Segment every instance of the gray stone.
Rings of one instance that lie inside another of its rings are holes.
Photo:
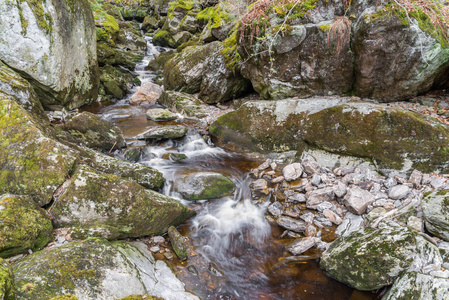
[[[137,136],[136,138],[141,140],[150,139],[174,139],[183,137],[186,134],[188,130],[187,128],[181,125],[168,125],[166,126],[154,126],[142,133]]]
[[[311,224],[309,224],[306,226],[305,233],[304,231],[305,236],[310,236],[312,237],[317,235],[317,231],[316,227]]]
[[[338,226],[337,230],[336,231],[337,236],[346,236],[354,232],[362,230],[365,226],[364,225],[364,221],[362,217],[362,216],[354,214],[350,212],[348,212],[343,219],[342,224]]]
[[[348,191],[344,199],[345,202],[345,206],[352,212],[356,214],[363,214],[368,206],[368,205],[372,204],[375,200],[374,196],[370,193],[369,192],[362,189],[357,186],[352,186]]]
[[[146,113],[147,119],[149,119],[155,121],[167,121],[174,120],[178,118],[176,114],[172,113],[169,111],[165,109],[159,108],[152,108],[154,109],[149,109]]]
[[[449,190],[441,190],[443,191],[433,192],[424,197],[421,202],[423,217],[424,217],[426,229],[433,234],[449,242],[449,215],[446,213],[449,209]]]
[[[398,184],[396,180],[392,177],[389,177],[388,179],[384,181],[384,186],[388,189],[390,189]]]
[[[430,185],[436,190],[440,190],[446,188],[447,186],[447,180],[443,177],[439,177],[435,178],[430,181]]]
[[[335,211],[336,207],[332,203],[325,201],[327,202],[323,202],[317,205],[316,210],[319,210],[317,211],[322,212],[327,209],[330,210]]]
[[[393,199],[394,200],[400,200],[406,198],[410,192],[410,188],[408,186],[404,185],[400,184],[402,185],[397,185],[393,187],[390,189],[388,194],[389,198]]]
[[[314,214],[310,212],[307,212],[303,214],[299,217],[307,223],[310,224],[312,224],[315,216]]]
[[[274,184],[283,182],[285,180],[284,176],[279,176],[274,178],[271,180],[271,184],[272,183]]]
[[[341,181],[337,181],[336,183],[337,184],[333,186],[333,190],[336,197],[339,198],[340,198],[346,195],[347,190],[347,186],[343,183]]]
[[[382,300],[396,300],[409,299],[413,300],[428,299],[449,299],[449,281],[447,278],[437,277],[416,272],[409,272],[411,273],[406,273],[396,280],[392,287],[389,290],[382,298]]]
[[[300,163],[294,163],[284,167],[283,171],[283,175],[286,181],[292,181],[297,179],[301,177],[303,171]]]
[[[277,201],[268,206],[268,211],[275,217],[279,217],[283,214],[284,210],[283,204]]]
[[[314,174],[311,179],[310,182],[313,185],[318,187],[319,186],[321,182],[321,178],[320,175],[316,174]]]
[[[317,174],[321,172],[321,165],[313,159],[304,159],[302,162],[302,166],[304,170],[304,172],[308,174],[309,175]]]
[[[338,225],[342,224],[342,220],[337,214],[330,210],[327,209],[323,211],[323,215],[330,221],[334,224]]]
[[[288,247],[287,246],[288,251],[292,253],[294,255],[299,255],[305,252],[316,245],[316,243],[321,240],[320,239],[315,237],[307,237],[296,240],[293,244]]]
[[[300,193],[295,193],[290,196],[287,197],[287,201],[290,202],[297,202],[301,203],[306,202],[306,196],[304,194]]]
[[[309,208],[316,209],[317,205],[318,205],[323,202],[329,202],[333,200],[334,199],[334,195],[333,188],[331,187],[327,187],[329,188],[318,189],[306,194],[307,200],[307,207]]]
[[[281,216],[279,219],[278,217],[277,224],[280,226],[286,229],[297,232],[304,232],[306,228],[307,223],[301,220],[299,220],[289,217],[285,216]]]

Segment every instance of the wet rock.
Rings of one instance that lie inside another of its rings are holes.
[[[179,153],[167,153],[162,156],[163,159],[168,159],[177,162],[179,162],[188,158],[187,157],[185,154]]]
[[[68,131],[71,135],[89,147],[109,150],[112,148],[119,149],[126,146],[122,131],[118,127],[96,115],[89,112],[82,112],[72,118],[64,124],[64,130]]]
[[[290,196],[288,196],[287,201],[290,202],[297,202],[301,203],[306,202],[306,196],[304,194],[300,193],[295,193]]]
[[[348,212],[343,219],[341,225],[339,225],[336,231],[337,236],[346,236],[354,232],[362,230],[364,227],[364,221],[362,217],[362,216],[354,214],[350,212]]]
[[[373,203],[375,200],[374,196],[370,193],[356,186],[352,186],[348,191],[344,199],[345,206],[352,212],[359,215],[364,213],[369,205]]]
[[[141,155],[142,149],[138,147],[134,147],[136,148],[128,148],[124,151],[123,155],[124,159],[130,162],[134,162],[134,163],[138,161]]]
[[[160,251],[160,247],[158,246],[154,246],[148,249],[150,250],[150,251],[154,253],[158,253]]]
[[[397,185],[395,186],[390,189],[388,194],[389,198],[393,199],[394,200],[400,200],[406,198],[409,193],[410,193],[410,189],[408,186],[404,185],[400,184],[402,185]]]
[[[264,192],[262,193],[268,194],[268,184],[266,180],[264,179],[258,179],[258,180],[251,182],[250,186],[254,189],[254,190]]]
[[[414,188],[418,188],[421,184],[422,179],[423,175],[422,172],[419,171],[415,169],[411,174],[409,178],[409,182],[412,183]]]
[[[270,213],[275,217],[279,217],[283,214],[284,210],[284,206],[279,202],[277,201],[273,203],[268,207],[269,214]]]
[[[432,192],[424,196],[421,202],[423,217],[425,222],[425,226],[428,231],[437,236],[449,242],[449,217],[447,213],[449,204],[449,190],[438,191]]]
[[[285,180],[284,176],[279,176],[271,180],[271,184],[272,183],[274,184],[283,182]]]
[[[92,13],[89,3],[85,1],[73,3],[62,2],[57,4],[52,2],[24,2],[13,4],[8,1],[0,1],[0,39],[2,43],[0,47],[0,55],[4,63],[25,75],[30,81],[45,106],[53,108],[64,107],[72,109],[91,103],[96,100],[99,86],[96,47],[96,30]]]
[[[177,52],[174,50],[170,50],[160,53],[160,55],[158,57],[152,60],[148,63],[147,69],[151,71],[163,71],[165,63],[175,56]]]
[[[282,227],[289,230],[296,232],[304,232],[306,228],[307,224],[306,222],[289,217],[285,216],[282,216],[276,220],[277,224]]]
[[[55,247],[32,254],[14,265],[15,283],[19,287],[29,286],[30,288],[17,290],[18,299],[49,299],[56,296],[73,294],[84,300],[86,294],[95,299],[118,299],[135,294],[141,295],[150,294],[167,299],[199,299],[195,296],[184,291],[184,284],[178,280],[166,264],[162,261],[155,261],[145,244],[138,242],[130,243],[119,241],[111,243],[101,238],[91,238],[85,241],[71,243],[59,247]]]
[[[165,109],[157,108],[152,108],[154,109],[149,109],[146,113],[147,119],[149,119],[155,121],[168,121],[177,119],[177,115],[172,113],[169,111]]]
[[[415,299],[445,299],[449,297],[449,280],[440,276],[437,277],[416,272],[405,273],[405,274],[398,278],[386,294],[381,298],[384,300]]]
[[[185,93],[173,91],[164,91],[158,101],[161,104],[169,108],[173,111],[183,114],[189,117],[201,118],[207,116],[203,111],[203,104],[197,99],[191,95]]]
[[[142,104],[151,105],[155,104],[160,97],[163,91],[163,89],[158,85],[154,83],[150,82],[148,82],[141,86],[135,94],[133,94],[129,101],[130,101],[130,104],[135,105],[140,105]]]
[[[176,229],[173,225],[168,229],[168,233],[172,247],[179,259],[183,261],[187,259],[188,257],[188,247],[185,240],[186,238],[181,235]]]
[[[266,169],[270,167],[271,161],[272,160],[266,160],[266,161],[257,167],[257,170],[261,171]]]
[[[22,253],[27,253],[28,250],[36,251],[41,249],[47,245],[53,238],[53,227],[50,219],[45,210],[41,208],[28,196],[18,196],[9,194],[5,194],[0,197],[0,252],[0,258],[5,258]],[[2,291],[0,287],[0,296]]]
[[[387,226],[380,229],[376,229],[368,228],[358,232],[354,232],[347,236],[338,238],[323,254],[320,265],[324,269],[333,277],[340,281],[360,290],[375,290],[387,285],[392,282],[400,275],[411,267],[415,260],[415,258],[420,256],[419,244],[424,243],[430,244],[415,233],[402,227],[393,227]]]
[[[300,163],[294,163],[289,165],[288,165],[283,168],[283,175],[286,181],[292,181],[297,179],[301,176],[303,171],[302,167]]]
[[[306,227],[304,234],[307,236],[312,237],[316,236],[317,235],[317,231],[316,227],[311,224],[308,224]]]
[[[119,22],[119,31],[117,35],[116,42],[116,47],[122,49],[129,51],[146,51],[147,47],[147,44],[145,40],[142,36],[140,30],[138,22]]]
[[[325,201],[327,202],[323,202],[317,205],[316,210],[319,210],[317,211],[322,212],[327,209],[328,210],[330,210],[335,211],[336,207],[332,203]]]
[[[314,215],[314,214],[310,212],[307,212],[303,214],[299,217],[307,223],[310,224],[312,224],[315,216]]]
[[[102,175],[85,166],[79,166],[70,180],[65,185],[64,190],[52,208],[53,220],[55,227],[103,228],[101,236],[113,239],[118,231],[120,237],[137,237],[155,234],[161,234],[167,231],[171,225],[178,225],[195,214],[193,210],[189,209],[173,199],[144,188],[135,182],[124,179],[115,175]],[[151,206],[151,210],[146,209]]]
[[[306,237],[297,240],[291,245],[287,248],[289,252],[290,252],[294,255],[298,255],[303,253],[315,246],[318,241],[320,241],[320,239],[315,237]]]
[[[182,195],[185,199],[190,200],[201,200],[219,198],[231,194],[235,187],[234,183],[228,178],[220,174],[211,172],[199,172],[190,174],[182,178],[175,182],[174,189]]]
[[[113,66],[107,65],[100,68],[100,80],[101,84],[99,93],[107,99],[113,98],[118,99],[123,98],[126,93],[134,86],[135,82],[134,76],[126,69],[125,69],[120,66]]]
[[[78,157],[78,152],[52,138],[49,129],[38,124],[29,113],[20,106],[9,96],[3,96],[0,92],[0,114],[2,118],[0,125],[1,144],[0,153],[0,193],[10,193],[20,195],[30,195],[39,206],[47,205],[51,200],[55,191],[69,176]]]
[[[342,223],[342,220],[337,214],[330,210],[327,209],[323,211],[323,215],[330,221],[334,224],[339,225]]]
[[[341,181],[337,181],[336,183],[337,184],[333,186],[333,190],[335,195],[337,198],[341,198],[345,196],[347,191],[347,186],[343,183]]]
[[[141,140],[150,139],[174,139],[183,137],[187,132],[188,130],[187,128],[181,125],[169,125],[165,126],[154,126],[149,129],[146,131],[138,135],[136,138]]]
[[[316,209],[317,205],[319,205],[319,204],[327,201],[328,202],[332,201],[334,199],[334,195],[333,188],[329,187],[328,188],[318,189],[306,194],[307,200],[307,207],[309,208]]]
[[[301,162],[305,173],[306,173],[309,175],[317,174],[321,172],[321,165],[318,163],[313,159],[305,159]]]

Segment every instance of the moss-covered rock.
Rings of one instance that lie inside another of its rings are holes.
[[[436,191],[425,195],[421,203],[423,215],[425,222],[426,229],[433,234],[449,242],[449,218],[448,214],[449,210],[449,190],[443,190],[441,191]]]
[[[201,118],[206,116],[205,110],[203,109],[205,106],[202,102],[191,95],[185,93],[173,91],[164,91],[158,101],[161,104],[171,109],[172,110],[187,116],[195,118]]]
[[[29,196],[18,196],[9,194],[5,194],[0,197],[0,220],[3,220],[0,224],[0,257],[5,258],[26,252],[30,249],[34,251],[40,250],[49,242],[53,239],[53,227],[51,222],[44,209],[40,208]]]
[[[398,277],[411,267],[415,257],[419,254],[418,243],[429,243],[414,232],[402,227],[389,227],[387,226],[380,229],[367,228],[362,231],[354,232],[347,236],[338,238],[331,245],[323,254],[319,265],[328,272],[330,276],[355,288],[361,290],[375,290],[390,284]]]
[[[171,50],[168,51],[163,52],[155,59],[150,61],[148,65],[147,69],[153,71],[163,71],[165,63],[175,56],[177,51]]]
[[[139,58],[138,56],[132,54],[132,52],[125,52],[115,48],[113,48],[105,43],[101,42],[97,44],[97,52],[98,60],[100,68],[107,65],[114,66],[122,66],[127,68],[131,70],[135,68],[136,62]]]
[[[163,30],[159,30],[153,37],[153,39],[152,41],[154,45],[165,47],[170,47],[174,48],[175,46],[175,42],[172,35],[167,31]]]
[[[96,115],[88,112],[82,112],[72,118],[64,124],[64,129],[68,131],[73,136],[89,147],[109,150],[113,148],[118,149],[126,147],[126,143],[124,139],[122,131],[118,127]]]
[[[217,198],[230,195],[235,187],[234,183],[228,178],[222,175],[217,173],[207,172],[200,172],[196,173],[192,173],[177,181],[175,183],[174,189],[183,196],[186,200],[201,200]]]
[[[142,36],[138,23],[134,22],[121,22],[119,32],[117,38],[117,47],[123,49],[130,51],[145,51],[147,47],[147,44],[145,40]]]
[[[61,296],[69,297],[74,295],[80,299],[118,299],[135,295],[142,295],[142,298],[129,298],[133,299],[147,299],[144,295],[153,295],[167,299],[182,299],[189,300],[198,299],[197,297],[185,292],[183,285],[175,276],[164,262],[160,261],[156,262],[144,243],[138,243],[117,242],[111,243],[104,239],[98,238],[92,238],[85,241],[72,243],[58,247],[49,248],[26,257],[14,265],[15,280],[17,291],[17,299],[38,300]]]
[[[20,195],[30,195],[39,206],[43,206],[51,201],[54,191],[64,182],[71,172],[78,155],[76,151],[61,143],[47,136],[46,129],[36,122],[34,120],[30,114],[21,107],[10,97],[0,95],[0,134],[2,137],[0,143],[0,164],[2,167],[0,170],[0,193],[10,193]]]
[[[7,262],[0,258],[0,299],[11,300],[16,299],[15,297],[14,282],[14,277],[11,268]]]
[[[182,236],[173,225],[168,229],[168,233],[172,247],[176,254],[180,260],[186,260],[188,257],[188,247],[185,241],[185,237]]]
[[[119,24],[115,18],[104,11],[100,10],[94,10],[93,13],[97,27],[96,26],[97,38],[97,42],[103,42],[111,46],[115,46],[116,42],[119,32]]]
[[[170,225],[179,225],[196,213],[173,199],[144,188],[135,182],[124,179],[115,175],[103,175],[85,166],[78,166],[74,175],[65,185],[65,189],[53,206],[51,212],[54,217],[54,226],[59,227],[80,227],[87,228],[107,225],[118,229],[121,237],[137,237],[155,234],[161,234],[167,231]]]
[[[142,21],[142,30],[148,31],[157,29],[158,27],[158,21],[155,17],[151,16],[146,16],[144,19],[143,23]]]
[[[117,159],[92,150],[86,150],[83,161],[92,168],[104,174],[111,174],[119,176],[123,178],[132,180],[145,187],[154,190],[159,190],[163,185],[165,181],[162,173],[151,167],[140,164],[134,164],[127,161]]]
[[[119,67],[109,66],[111,65],[107,65],[100,68],[100,79],[101,83],[106,89],[107,94],[111,95],[118,99],[123,98],[124,94],[130,90],[134,84],[134,79],[133,75],[129,72]]]
[[[154,109],[149,109],[146,113],[147,120],[148,119],[158,122],[159,121],[169,121],[177,119],[178,117],[177,115],[173,113],[168,110],[159,108],[152,108]]]
[[[96,52],[96,30],[91,8],[87,0],[73,1],[63,1],[23,0],[21,1],[0,1],[0,38],[2,42],[0,48],[0,55],[4,63],[21,73],[33,86],[38,95],[40,100],[45,107],[54,108],[65,107],[71,109],[96,101],[99,85]]]
[[[202,81],[204,74],[204,64],[206,59],[212,52],[215,47],[211,43],[203,46],[193,46],[185,48],[184,50],[166,63],[164,69],[164,86],[166,90],[174,90],[189,93],[195,93],[200,91]]]
[[[164,126],[153,126],[151,127],[147,130],[140,134],[136,136],[136,138],[141,140],[152,139],[175,139],[183,137],[187,133],[188,129],[185,127],[181,125],[166,125]]]

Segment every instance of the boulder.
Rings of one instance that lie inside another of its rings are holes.
[[[47,215],[44,209],[40,208],[29,196],[18,196],[9,194],[0,195],[0,220],[3,220],[0,224],[0,236],[2,237],[0,241],[0,257],[5,258],[22,253],[27,253],[28,250],[36,251],[41,249],[49,243],[53,238],[53,227],[50,219]]]
[[[367,158],[374,160],[381,170],[401,169],[408,170],[418,169],[427,172],[436,171],[445,172],[449,171],[449,162],[447,154],[449,139],[449,127],[435,119],[427,116],[383,105],[361,102],[352,102],[341,104],[348,99],[313,98],[315,99],[283,100],[274,102],[256,101],[247,102],[237,110],[220,117],[209,128],[214,141],[220,146],[230,150],[265,152],[295,150],[303,151],[305,147],[311,146],[337,154]]]
[[[53,297],[64,295],[75,295],[79,300],[96,299],[102,300],[111,299],[118,299],[133,295],[145,295],[149,294],[166,299],[177,300],[198,299],[198,297],[186,292],[183,285],[175,276],[166,264],[162,261],[155,261],[145,244],[138,242],[129,243],[121,241],[111,243],[104,239],[98,238],[91,238],[84,241],[72,243],[58,247],[51,248],[32,254],[14,265],[15,282],[17,287],[17,299],[49,299]]]
[[[449,279],[447,278],[437,277],[417,272],[404,273],[405,274],[398,278],[389,290],[382,298],[382,300],[394,300],[407,299],[411,300],[430,299],[447,299],[449,296]]]
[[[150,61],[149,61],[147,69],[153,71],[163,71],[165,63],[175,56],[177,52],[174,50],[168,50],[170,51],[165,51],[160,54],[159,56],[154,59]]]
[[[142,23],[142,27],[141,25],[142,30],[147,31],[154,30],[158,28],[158,22],[156,18],[152,16],[147,16],[143,19],[145,20]]]
[[[74,164],[78,156],[78,152],[67,146],[51,138],[46,128],[37,123],[31,115],[14,101],[12,97],[0,95],[0,113],[2,117],[0,123],[0,133],[1,137],[0,156],[0,194],[7,193],[31,196],[36,203],[40,206],[46,205],[51,201],[53,194],[72,172]]]
[[[149,119],[153,121],[169,121],[177,119],[178,117],[177,115],[165,109],[157,108],[152,108],[154,109],[149,109],[146,113],[147,119]]]
[[[171,33],[165,30],[159,30],[153,37],[152,41],[154,45],[158,46],[175,48],[175,42]]]
[[[449,190],[438,191],[432,192],[425,194],[421,202],[422,210],[426,229],[433,234],[449,242],[449,217],[447,213],[449,206]]]
[[[118,149],[126,147],[126,143],[124,139],[122,131],[118,127],[96,115],[89,112],[83,112],[78,114],[65,123],[63,128],[82,143],[89,147],[102,149],[105,150],[109,150],[113,148]]]
[[[251,83],[246,79],[241,76],[239,70],[227,64],[225,56],[225,44],[218,42],[213,42],[213,49],[204,62],[203,76],[200,88],[199,98],[206,103],[211,104],[224,102],[238,97],[251,89]]]
[[[8,262],[6,262],[2,259],[0,257],[0,298],[3,299],[15,299],[14,278],[11,268]]]
[[[235,187],[234,183],[229,179],[221,174],[210,172],[199,172],[190,174],[176,181],[174,186],[174,190],[181,194],[185,199],[190,200],[201,200],[217,198],[230,195]]]
[[[78,166],[72,178],[64,184],[63,190],[52,208],[53,222],[56,227],[71,227],[90,228],[103,227],[110,230],[112,236],[107,238],[115,238],[115,232],[119,232],[119,237],[137,237],[155,234],[161,234],[167,231],[171,225],[178,225],[195,214],[195,212],[171,198],[146,189],[134,182],[114,175],[103,175],[85,166]]]
[[[203,111],[205,106],[202,102],[191,95],[185,93],[173,91],[164,91],[158,101],[158,102],[166,107],[170,108],[172,110],[189,117],[200,118],[204,118],[207,114]]]
[[[144,132],[138,135],[136,138],[141,140],[150,139],[174,139],[183,137],[187,132],[188,130],[187,128],[181,125],[169,125],[165,126],[152,126],[151,128]]]
[[[111,66],[122,66],[128,69],[132,70],[135,68],[137,56],[133,55],[131,51],[124,51],[117,48],[114,48],[103,42],[99,42],[97,45],[97,53],[98,61],[101,71],[101,68],[108,65]]]
[[[146,51],[147,48],[147,44],[145,40],[142,36],[139,27],[138,23],[132,22],[123,22],[118,24],[120,28],[118,33],[116,46],[121,49],[132,51]]]
[[[126,179],[132,180],[149,189],[158,190],[164,185],[165,180],[162,173],[151,167],[140,164],[136,164],[126,161],[114,158],[86,148],[83,159],[83,162],[92,168],[102,173],[116,175]]]
[[[408,270],[413,269],[418,269],[420,270],[430,263],[436,263],[437,267],[440,266],[442,261],[437,248],[415,232],[399,226],[386,226],[380,226],[380,229],[367,228],[360,231],[353,232],[345,237],[341,237],[334,241],[329,248],[323,254],[319,265],[324,269],[334,278],[359,290],[376,290],[392,283],[399,276]],[[434,254],[438,257],[433,258]]]
[[[100,95],[112,95],[114,98],[119,99],[123,98],[125,94],[134,86],[134,78],[132,74],[128,71],[120,67],[107,65],[100,68],[100,79],[103,90],[100,89]]]
[[[168,233],[172,247],[179,259],[185,261],[188,257],[188,247],[185,241],[186,238],[181,235],[174,226],[172,226],[168,229]]]
[[[138,105],[143,104],[150,105],[154,105],[162,94],[163,90],[160,86],[154,83],[150,82],[148,82],[141,86],[136,93],[133,94],[129,101],[131,105]]]
[[[73,109],[92,102],[96,100],[99,86],[98,66],[96,52],[96,31],[91,9],[88,0],[71,2],[43,1],[39,2],[26,0],[20,2],[0,1],[0,40],[4,41],[0,45],[0,54],[2,61],[22,74],[31,82],[44,106],[51,108],[59,108],[63,106],[69,109]]]
[[[195,93],[201,91],[201,83],[203,79],[204,73],[205,60],[212,52],[214,48],[214,44],[208,44],[201,46],[191,46],[186,48],[166,63],[164,69],[164,86],[166,90],[174,90],[189,93]]]

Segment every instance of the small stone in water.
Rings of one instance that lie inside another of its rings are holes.
[[[309,212],[303,214],[299,217],[303,220],[309,224],[312,224],[315,216],[314,215],[313,213]]]
[[[159,244],[161,244],[165,242],[165,241],[164,237],[160,236],[154,236],[152,239],[154,243]]]
[[[306,202],[306,198],[304,194],[300,193],[295,193],[290,196],[287,197],[287,201],[290,202],[299,202],[301,203]]]
[[[312,185],[317,186],[321,183],[321,178],[318,174],[314,174],[312,177],[310,183],[311,181]]]
[[[278,176],[280,177],[277,177],[272,180],[271,179],[271,183],[279,183],[283,181],[284,181],[284,177],[282,176]]]
[[[317,207],[316,209],[320,212],[323,212],[325,210],[335,210],[335,205],[332,204],[332,203],[325,201],[327,202],[320,203]]]
[[[315,237],[306,237],[300,239],[287,248],[292,254],[297,255],[301,254],[305,252],[316,245],[316,243],[321,240],[320,239]]]
[[[286,229],[297,232],[304,232],[304,231],[306,227],[307,223],[301,220],[297,220],[290,217],[282,216],[276,221],[278,225]]]
[[[308,236],[315,236],[317,235],[317,231],[316,227],[311,224],[309,224],[306,226],[305,235]]]
[[[165,252],[164,254],[165,258],[169,260],[173,260],[174,257],[172,253],[170,252]]]
[[[160,251],[160,247],[158,246],[154,246],[149,249],[149,250],[154,253],[156,253]]]
[[[268,207],[268,211],[274,216],[277,217],[281,216],[284,211],[284,207],[283,206],[280,202],[277,201],[273,203]]]
[[[271,161],[272,160],[267,159],[269,160],[267,160],[258,167],[257,169],[260,171],[264,170],[270,167]]]

